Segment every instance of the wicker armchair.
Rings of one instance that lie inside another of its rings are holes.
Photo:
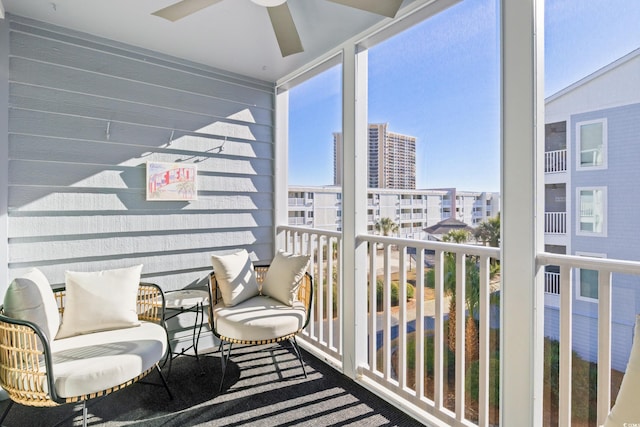
[[[289,341],[300,363],[305,379],[307,376],[304,363],[295,337],[308,325],[311,310],[313,290],[313,282],[310,273],[304,273],[297,292],[297,300],[291,307],[262,294],[253,297],[241,304],[230,307],[225,306],[214,270],[210,275],[209,281],[210,299],[210,307],[209,323],[214,335],[220,339],[219,349],[222,363],[222,372],[219,390],[222,391],[226,368],[230,357],[233,344],[260,345]],[[261,287],[270,266],[255,266],[256,280]]]
[[[144,330],[136,331],[132,328],[113,331],[98,332],[94,334],[104,334],[104,345],[88,345],[84,347],[70,344],[56,352],[57,342],[50,342],[42,328],[33,322],[15,319],[6,315],[4,306],[0,306],[0,384],[12,400],[0,418],[0,425],[15,402],[26,406],[49,407],[67,403],[82,402],[83,426],[86,426],[87,418],[86,401],[121,389],[139,380],[155,369],[160,375],[163,385],[172,399],[171,393],[158,365],[164,354],[160,355],[155,363],[133,377],[117,383],[110,384],[103,389],[95,390],[85,394],[69,395],[68,390],[61,389],[60,379],[56,377],[58,370],[53,367],[66,357],[68,363],[72,353],[74,361],[82,354],[85,359],[85,366],[101,365],[89,359],[93,357],[107,357],[113,355],[117,358],[125,350],[107,350],[107,356],[96,347],[127,347],[120,345],[109,346],[113,343],[135,342],[135,338],[125,337],[128,333],[139,334],[152,333],[153,337],[148,337],[162,343],[166,353],[168,337],[162,321],[164,308],[164,296],[162,290],[155,284],[141,283],[138,289],[137,308],[138,317]],[[64,313],[65,301],[65,288],[61,287],[53,290],[60,314]],[[79,338],[88,342],[88,335]],[[105,379],[113,381],[113,377]],[[117,336],[123,330],[123,335]],[[159,353],[156,347],[155,354]]]

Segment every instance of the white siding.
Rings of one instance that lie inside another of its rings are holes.
[[[9,77],[8,120],[8,199],[8,275],[12,278],[35,266],[41,269],[53,284],[64,282],[64,270],[89,271],[143,263],[143,280],[158,283],[165,291],[188,287],[205,287],[210,270],[210,254],[246,248],[256,261],[270,260],[273,253],[273,84],[250,79],[129,46],[12,16],[3,24],[9,26],[9,50],[0,61]],[[146,161],[180,162],[198,165],[198,201],[145,201]]]
[[[546,124],[566,120],[568,115],[635,103],[639,100],[638,92],[630,89],[640,87],[640,75],[637,71],[640,60],[640,48],[579,81],[554,95],[547,98],[545,108],[545,116]]]

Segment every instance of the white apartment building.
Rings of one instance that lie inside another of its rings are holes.
[[[423,229],[453,216],[473,227],[490,218],[497,216],[500,210],[500,193],[461,191],[454,188],[414,190],[380,189],[368,189],[368,231],[375,235],[375,225],[381,218],[391,218],[398,226],[397,236],[403,238],[423,239],[427,236]],[[342,194],[340,186],[289,186],[288,207],[288,224],[293,225],[341,231],[342,213]]]
[[[569,255],[631,260],[640,260],[640,243],[637,238],[640,231],[637,214],[640,209],[640,197],[637,189],[638,177],[637,160],[640,156],[640,48],[632,52],[551,96],[546,100],[545,175],[545,251]],[[598,272],[592,270],[574,269],[572,277],[571,302],[573,309],[573,348],[581,357],[596,362],[599,345],[596,332],[600,289]],[[623,371],[628,361],[636,318],[640,304],[639,282],[637,278],[621,274],[613,274],[611,284],[611,305],[613,309],[611,322],[612,368]],[[560,335],[561,303],[560,268],[549,264],[545,269],[545,334],[558,340]]]

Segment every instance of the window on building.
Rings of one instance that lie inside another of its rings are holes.
[[[598,298],[598,288],[599,274],[597,270],[582,269],[578,269],[576,277],[576,295],[577,299],[593,302],[597,302]],[[576,255],[583,256],[587,256],[597,258],[606,258],[606,254],[596,253],[576,252]]]
[[[577,169],[606,168],[607,126],[606,120],[597,120],[577,123],[576,133],[577,143]]]
[[[577,200],[577,226],[576,233],[579,235],[585,235],[606,236],[606,207],[607,203],[605,186],[595,188],[576,188]]]
[[[579,297],[587,299],[593,299],[597,300],[598,296],[598,270],[593,270],[581,269],[579,272]]]

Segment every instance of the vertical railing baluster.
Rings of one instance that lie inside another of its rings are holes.
[[[311,271],[313,272],[314,288],[314,294],[312,297],[314,301],[317,301],[318,283],[317,281],[321,271],[323,267],[322,262],[322,241],[323,237],[320,233],[315,240],[315,263],[314,267]],[[315,314],[316,310],[312,307],[308,329],[309,335],[312,339],[316,338],[315,332],[316,330],[316,323],[317,319]],[[314,304],[317,308],[317,302]]]
[[[559,412],[558,427],[570,427],[571,423],[571,399],[572,355],[572,291],[571,281],[572,275],[572,268],[565,266],[560,266],[560,328],[559,363]]]
[[[331,259],[331,267],[328,272],[327,277],[328,277],[327,284],[327,298],[326,302],[327,310],[327,342],[330,349],[335,350],[337,349],[336,343],[334,343],[334,312],[333,307],[335,295],[333,291],[334,287],[334,281],[341,275],[337,274],[334,280],[334,269],[338,266],[334,266],[333,241],[329,248],[330,252],[329,258]],[[336,241],[336,247],[339,245]]]
[[[443,361],[444,349],[444,301],[445,297],[444,288],[444,252],[439,249],[435,251],[434,264],[434,280],[435,302],[434,339],[434,359],[433,363],[434,369],[434,405],[437,411],[442,411],[444,404],[444,365]]]
[[[340,273],[342,269],[342,258],[338,255],[336,262],[336,269],[338,273],[336,278],[337,284],[336,288],[337,290],[337,301],[338,313],[342,313],[343,303],[343,283],[342,278],[344,277]],[[339,324],[337,340],[338,346],[337,350],[340,355],[343,351],[343,343],[342,339],[344,326],[342,321],[340,321]],[[342,253],[342,238],[338,236],[337,241],[337,250],[338,254]]]
[[[415,374],[416,394],[419,400],[425,396],[424,384],[425,372],[424,345],[425,331],[424,324],[425,318],[424,299],[424,261],[425,263],[424,248],[416,248],[416,287],[415,291],[416,311],[415,358]]]
[[[465,395],[464,391],[465,381],[465,319],[466,285],[465,281],[466,277],[466,255],[462,253],[456,253],[456,288],[455,292],[456,304],[455,359],[455,411],[457,420],[462,421],[465,416]]]
[[[371,371],[374,372],[377,370],[377,301],[377,288],[376,284],[377,276],[377,267],[376,263],[377,259],[376,250],[376,243],[369,243],[369,283],[370,287],[369,292],[370,317],[369,332],[369,362]]]
[[[383,337],[383,355],[384,377],[386,381],[392,379],[391,372],[391,306],[391,287],[390,250],[390,245],[385,243],[383,253],[383,265],[384,269],[383,290],[383,315],[384,321],[383,325],[384,330]]]
[[[406,345],[407,313],[406,264],[406,246],[398,246],[399,256],[398,292],[399,305],[398,328],[398,354],[397,358],[398,362],[398,378],[400,390],[406,388]]]
[[[609,413],[611,406],[611,351],[612,347],[611,336],[611,325],[612,319],[611,308],[612,286],[612,272],[599,269],[598,278],[598,354],[597,365],[598,369],[597,378],[597,425],[603,425]]]
[[[490,371],[490,272],[489,264],[490,260],[488,256],[483,255],[479,257],[479,275],[480,279],[479,294],[479,365],[479,390],[478,394],[479,400],[479,418],[478,423],[479,427],[488,427],[489,423],[489,399],[490,389],[489,390]]]
[[[324,334],[325,314],[324,289],[326,284],[328,284],[330,280],[330,273],[332,266],[332,261],[331,250],[332,238],[327,236],[325,247],[322,248],[324,253],[326,249],[326,257],[327,269],[322,268],[323,273],[319,279],[320,279],[317,284],[318,289],[317,298],[318,328],[318,339],[321,344],[326,345]]]

